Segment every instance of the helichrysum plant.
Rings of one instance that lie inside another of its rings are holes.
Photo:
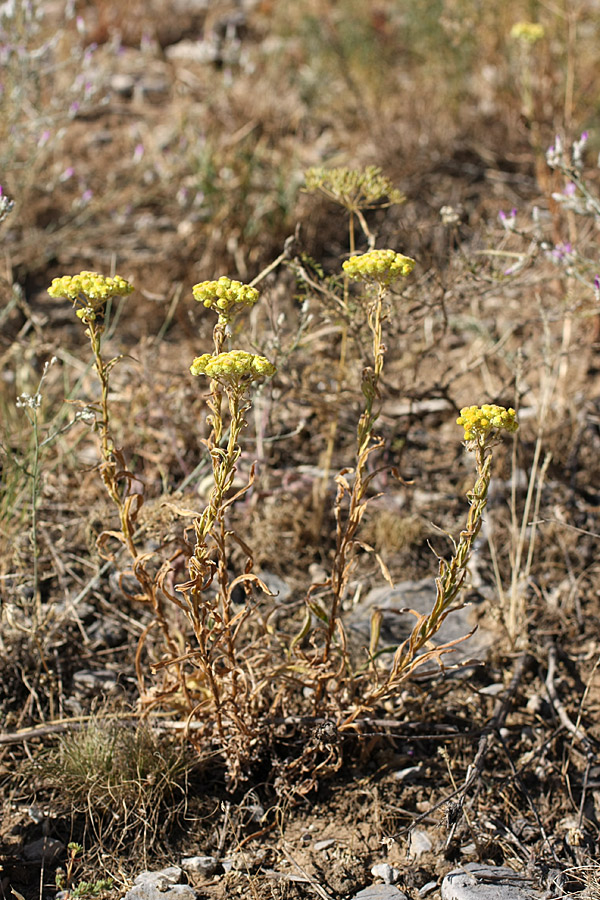
[[[410,636],[395,651],[392,663],[384,678],[367,685],[355,710],[346,717],[339,728],[350,728],[358,716],[373,708],[384,699],[394,693],[403,682],[420,666],[431,660],[440,660],[441,656],[451,650],[456,641],[433,648],[429,644],[449,614],[460,606],[460,594],[468,574],[468,566],[474,544],[482,525],[482,518],[486,505],[492,469],[493,446],[500,441],[503,431],[511,435],[519,429],[515,410],[492,404],[485,404],[480,407],[472,406],[463,408],[456,422],[462,427],[466,449],[475,455],[476,480],[473,488],[467,495],[470,506],[465,529],[461,532],[450,561],[440,559],[436,584],[437,596],[431,611],[425,615],[414,613],[417,619]],[[381,613],[377,611],[373,618],[370,652],[374,665],[377,654]]]
[[[137,555],[133,547],[130,518],[122,489],[124,479],[116,473],[124,467],[119,459],[110,429],[110,415],[108,399],[110,371],[118,360],[105,361],[102,354],[102,337],[104,330],[104,314],[107,301],[118,296],[126,296],[133,291],[133,286],[119,276],[112,278],[89,271],[83,271],[77,275],[54,278],[48,290],[50,297],[70,299],[76,309],[75,314],[86,327],[85,334],[89,338],[94,360],[94,364],[101,388],[100,407],[98,411],[97,424],[100,437],[102,458],[101,477],[111,498],[119,510],[123,539],[128,545],[133,556]]]
[[[226,754],[230,776],[235,780],[241,778],[243,764],[251,752],[259,724],[253,712],[253,700],[249,687],[255,676],[248,672],[248,649],[239,647],[240,629],[253,612],[251,593],[253,583],[267,592],[266,588],[252,572],[251,548],[227,526],[226,513],[231,504],[248,490],[253,480],[253,467],[245,486],[234,492],[234,480],[242,451],[240,442],[248,411],[251,407],[250,390],[253,384],[273,375],[276,369],[265,357],[238,349],[224,350],[230,324],[241,310],[257,302],[259,293],[255,288],[225,277],[195,285],[193,292],[195,299],[218,316],[213,332],[214,352],[197,356],[189,367],[193,376],[210,379],[209,416],[210,433],[205,443],[211,456],[213,483],[205,508],[193,520],[195,542],[188,562],[189,580],[176,586],[177,594],[170,597],[186,614],[195,638],[195,645],[184,658],[195,672],[181,684],[189,715],[203,720],[205,727],[203,739],[215,728],[221,749]],[[245,552],[247,559],[244,573],[230,580],[230,544],[232,540]],[[233,611],[232,592],[236,585],[242,585],[247,601],[241,610]],[[223,409],[225,397],[228,414],[224,419]],[[178,664],[181,660],[174,658],[169,664]]]
[[[346,210],[348,217],[348,246],[351,257],[356,253],[356,220],[358,222],[370,251],[374,248],[376,238],[369,227],[363,211],[403,203],[406,199],[377,166],[369,166],[364,169],[314,167],[305,172],[306,191],[320,193]],[[350,304],[350,273],[344,269],[341,297],[334,295],[337,309],[342,313],[341,338],[337,382],[338,401],[342,387],[348,348],[348,330],[356,315]],[[316,511],[315,536],[319,532],[324,516],[324,508],[338,422],[337,411],[331,421],[327,445],[322,464],[324,474],[318,493],[319,506]],[[298,273],[301,281],[307,276],[301,269]],[[329,292],[325,291],[321,296],[327,298]],[[336,401],[336,410],[342,405]]]
[[[337,479],[338,488],[335,506],[336,530],[336,549],[330,577],[325,586],[319,586],[321,594],[324,588],[331,598],[328,606],[316,600],[312,587],[307,599],[307,618],[302,632],[295,640],[295,645],[307,635],[312,615],[325,624],[325,642],[316,657],[312,656],[313,672],[317,681],[314,694],[316,711],[320,709],[326,683],[331,676],[330,657],[336,634],[339,651],[345,657],[345,638],[341,616],[344,596],[360,542],[356,535],[368,503],[368,491],[374,474],[368,474],[368,462],[372,453],[382,447],[383,443],[373,432],[379,415],[379,386],[384,364],[385,350],[383,339],[383,324],[387,315],[386,302],[391,286],[411,273],[416,263],[413,259],[389,249],[370,251],[345,261],[343,267],[348,277],[363,283],[363,300],[368,310],[368,322],[372,343],[372,364],[363,370],[361,387],[365,405],[357,427],[357,438],[354,470],[344,470]]]
[[[137,547],[135,534],[137,517],[144,498],[142,493],[130,490],[134,477],[127,467],[125,459],[112,434],[109,403],[110,373],[121,357],[105,359],[102,345],[106,307],[109,300],[118,297],[126,297],[134,290],[133,286],[120,276],[109,277],[90,271],[83,271],[76,275],[55,278],[48,290],[50,297],[69,299],[75,308],[75,315],[81,320],[90,343],[96,373],[101,389],[100,403],[92,408],[96,416],[95,426],[99,435],[101,457],[100,474],[105,487],[118,512],[120,531],[106,530],[98,540],[99,549],[103,549],[110,538],[115,538],[124,545],[133,562],[133,573],[142,589],[134,598],[149,604],[160,627],[167,652],[172,656],[176,651],[176,645],[170,633],[159,586],[164,569],[153,577],[146,567],[148,557]],[[142,690],[143,678],[137,651],[138,679]]]

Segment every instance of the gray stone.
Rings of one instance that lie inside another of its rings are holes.
[[[215,872],[220,862],[213,856],[196,856],[181,859],[181,866],[185,871],[209,877]]]
[[[423,897],[437,889],[438,885],[439,884],[435,881],[428,882],[419,889],[418,893],[420,897]]]
[[[385,884],[372,885],[362,890],[353,896],[352,900],[408,900],[408,896],[393,885]]]
[[[336,839],[324,839],[315,842],[314,847],[315,851],[324,851],[333,847],[336,843]]]
[[[46,836],[35,841],[26,844],[23,849],[23,857],[29,862],[43,862],[47,864],[51,864],[57,861],[65,849],[65,845],[58,840]]]
[[[137,876],[134,882],[134,886],[125,894],[123,900],[197,900],[198,895],[196,891],[188,885],[179,883],[183,875],[181,867],[171,866],[156,872],[144,872]]]
[[[470,863],[458,869],[453,870],[444,877],[441,888],[441,894],[442,900],[541,900],[541,894],[530,887],[529,879],[505,866],[489,866],[476,863]]]
[[[419,829],[415,829],[410,833],[409,842],[409,847],[408,852],[411,857],[417,859],[424,853],[429,852],[432,848],[433,844],[431,839],[426,831]]]
[[[388,885],[393,884],[398,881],[401,875],[401,872],[387,863],[378,863],[371,868],[371,874],[376,877],[380,878]]]
[[[415,623],[415,617],[408,612],[398,613],[402,609],[411,609],[420,614],[429,614],[437,597],[434,577],[416,581],[399,582],[393,589],[388,586],[372,589],[345,617],[344,622],[348,627],[349,633],[368,647],[370,636],[371,617],[376,608],[383,612],[379,648],[394,648],[408,637]],[[466,641],[457,645],[455,650],[445,658],[448,665],[464,662],[476,655],[484,656],[497,637],[494,632],[487,630],[483,621],[478,623],[473,606],[468,605],[450,613],[432,640],[433,644],[438,645],[465,637],[478,625],[477,631]]]

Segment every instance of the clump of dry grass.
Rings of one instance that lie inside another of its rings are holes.
[[[85,819],[84,842],[89,852],[107,850],[117,854],[126,848],[145,857],[156,842],[164,837],[186,807],[186,784],[190,763],[181,747],[160,737],[145,723],[135,725],[98,717],[86,723],[79,729],[59,739],[56,748],[45,752],[37,758],[33,771],[46,790],[50,791],[58,808],[71,810]]]

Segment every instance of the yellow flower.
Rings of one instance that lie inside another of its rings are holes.
[[[359,280],[374,281],[383,286],[388,286],[394,281],[411,273],[415,265],[415,260],[389,249],[369,251],[361,255],[354,256],[343,262],[343,269],[349,277]]]
[[[194,285],[192,290],[194,298],[199,302],[218,313],[220,323],[225,324],[229,322],[242,306],[252,307],[259,299],[259,291],[252,287],[222,275],[217,281],[207,281]]]
[[[276,371],[276,367],[264,357],[238,350],[233,350],[215,356],[208,353],[194,359],[190,369],[191,373],[196,376],[202,374],[228,385],[246,385],[263,377],[271,377]]]
[[[513,434],[518,428],[515,410],[511,408],[507,408],[493,404],[485,404],[480,407],[474,406],[466,407],[460,410],[460,415],[455,422],[464,428],[464,441],[470,441],[480,438],[486,439],[494,430],[504,430]]]
[[[133,286],[119,276],[111,277],[101,275],[95,272],[87,271],[82,271],[78,275],[55,278],[47,291],[50,296],[56,298],[68,298],[74,302],[78,300],[86,300],[89,307],[100,308],[109,298],[117,296],[126,296],[134,290]]]
[[[519,40],[524,43],[532,45],[536,43],[545,36],[545,30],[543,25],[526,21],[519,21],[513,25],[510,34],[511,38],[515,40]]]

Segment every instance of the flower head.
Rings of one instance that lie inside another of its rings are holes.
[[[275,372],[277,368],[264,357],[239,350],[234,350],[216,355],[206,354],[195,358],[190,368],[192,375],[205,375],[220,382],[226,386],[240,385],[245,386],[263,377],[271,377]]]
[[[54,278],[47,292],[50,296],[56,298],[67,298],[75,302],[79,300],[92,309],[100,309],[109,298],[117,296],[125,296],[133,291],[134,287],[118,275],[113,278],[89,271],[83,271],[77,275]]]
[[[407,276],[414,268],[415,260],[389,249],[373,250],[358,256],[354,256],[343,262],[343,269],[349,277],[359,280],[376,282],[383,286],[388,286],[394,281],[401,277]]]
[[[513,25],[510,35],[512,39],[521,41],[526,44],[533,45],[542,39],[546,33],[543,25],[526,21],[519,21]]]
[[[217,281],[206,281],[195,285],[192,290],[194,298],[199,302],[218,313],[220,324],[228,324],[242,306],[252,307],[259,299],[259,291],[252,287],[222,275]]]
[[[485,404],[481,407],[473,406],[462,408],[456,422],[464,428],[464,441],[472,441],[480,438],[484,439],[491,435],[493,431],[505,430],[511,434],[518,429],[515,410],[511,408],[507,408],[493,404]]]

